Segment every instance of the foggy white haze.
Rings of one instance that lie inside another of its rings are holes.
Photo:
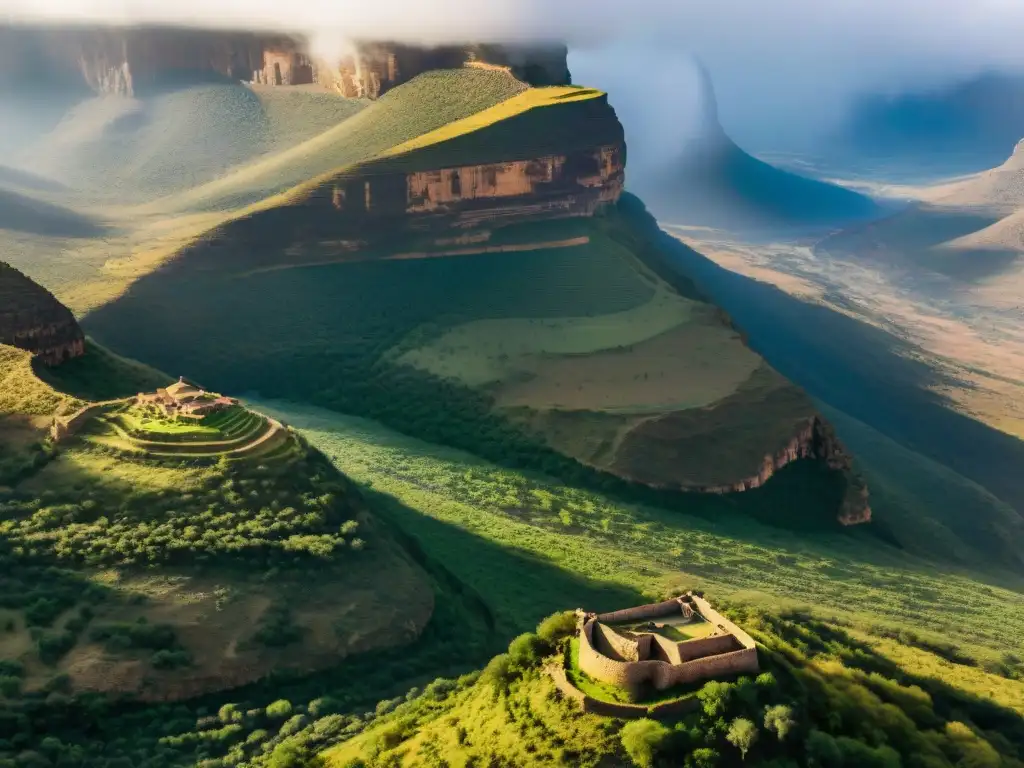
[[[608,89],[631,135],[659,144],[673,127],[667,116],[676,115],[682,129],[693,108],[693,74],[686,53],[698,54],[714,76],[724,126],[738,139],[769,148],[794,144],[836,125],[855,95],[943,85],[989,69],[1024,70],[1024,2],[1013,0],[722,0],[711,2],[668,0],[405,0],[371,4],[341,0],[307,0],[297,3],[259,0],[0,0],[0,20],[129,24],[162,23],[300,32],[310,36],[319,50],[341,50],[349,37],[435,43],[473,41],[565,41],[570,47],[574,81]],[[660,114],[655,122],[648,113],[656,107]]]

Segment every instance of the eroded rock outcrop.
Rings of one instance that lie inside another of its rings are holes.
[[[591,216],[601,205],[617,202],[624,185],[624,165],[620,146],[610,145],[575,153],[504,162],[340,179],[330,189],[331,206],[354,224],[381,219],[396,219],[413,228],[427,227],[440,216],[450,225],[458,227],[477,226],[496,221],[512,223],[520,219],[583,216]]]
[[[31,352],[47,365],[57,365],[67,360],[84,354],[84,336],[72,313],[51,294],[19,271],[0,261],[0,343],[20,348]]]
[[[346,96],[375,99],[425,71],[462,66],[469,63],[508,67],[516,76],[531,83],[544,85],[569,83],[566,48],[558,46],[469,45],[436,47],[411,46],[384,42],[355,42],[352,53],[335,60],[310,57],[308,41],[303,36],[158,27],[142,28],[0,28],[0,86],[30,88],[44,86],[85,87],[99,93],[133,96],[168,84],[218,77],[267,85],[288,86],[318,84]]]
[[[700,492],[722,494],[746,491],[761,487],[783,468],[795,461],[807,459],[816,460],[845,477],[847,485],[841,508],[837,515],[839,522],[846,526],[870,522],[872,518],[868,490],[862,479],[853,469],[851,457],[835,433],[833,427],[820,416],[815,415],[796,433],[785,447],[775,453],[766,455],[757,473],[734,483],[691,488]]]

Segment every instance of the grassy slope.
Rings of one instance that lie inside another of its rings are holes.
[[[1004,562],[1024,563],[1020,542],[1024,541],[1024,517],[984,488],[942,465],[904,447],[868,426],[833,408],[822,406],[826,416],[837,428],[865,474],[871,493],[874,512],[909,550],[955,562],[969,562],[996,557]]]
[[[311,179],[369,159],[406,142],[489,108],[525,90],[527,86],[506,73],[466,69],[428,72],[393,90],[349,119],[311,139],[236,170],[208,184],[198,186],[184,194],[159,203],[162,208],[207,210],[240,207],[254,203],[307,182]]]
[[[98,97],[78,104],[55,130],[39,139],[23,160],[27,167],[57,178],[83,193],[87,191],[90,204],[102,201],[126,205],[185,190],[215,180],[238,165],[304,141],[357,113],[365,103],[326,94],[277,94],[267,91],[258,92],[237,83],[195,85],[172,89],[138,100]]]
[[[116,299],[129,285],[176,256],[185,247],[231,220],[287,203],[287,191],[314,178],[369,159],[397,145],[481,111],[523,92],[528,87],[505,72],[466,69],[429,72],[399,87],[347,119],[308,139],[299,117],[310,111],[309,100],[322,98],[320,94],[289,94],[304,107],[292,109],[279,103],[283,96],[262,94],[273,134],[282,142],[278,150],[227,169],[223,164],[240,160],[229,152],[208,166],[222,169],[221,176],[202,184],[203,165],[196,165],[187,157],[185,166],[166,171],[179,179],[185,174],[196,184],[142,205],[107,207],[102,212],[112,228],[107,237],[76,243],[51,237],[27,236],[0,230],[0,239],[14,264],[50,288],[79,314]],[[188,123],[186,132],[177,139],[183,146],[207,146],[206,133],[220,141],[218,125]],[[274,128],[286,113],[291,121]],[[168,155],[180,162],[180,152]],[[221,113],[218,106],[210,120]]]
[[[1024,735],[1020,697],[1024,685],[967,668],[951,686],[949,677],[935,675],[935,655],[860,634],[798,613],[770,614],[734,605],[733,614],[757,638],[762,677],[706,684],[693,711],[668,720],[669,733],[657,745],[658,765],[836,765],[925,765],[935,768],[970,765],[1017,766]],[[450,765],[652,765],[650,753],[646,759],[630,750],[630,730],[622,721],[584,713],[554,693],[552,682],[512,645],[506,658],[515,660],[507,673],[495,662],[480,677],[438,682],[375,721],[360,734],[322,753],[327,766],[433,766],[441,754]],[[759,738],[743,757],[725,733],[736,717],[749,718]],[[780,704],[786,707],[792,726],[781,740],[766,726],[766,709]],[[843,755],[823,757],[814,744],[825,733],[838,740]],[[701,763],[695,759],[700,747],[715,751]],[[884,744],[884,753],[870,754]]]
[[[448,695],[435,698],[429,695],[399,710],[378,727],[325,753],[327,766],[345,766],[350,760],[378,753],[381,758],[389,756],[400,765],[430,765],[432,755],[443,755],[450,765],[460,766],[499,760],[508,766],[554,765],[594,766],[607,756],[618,754],[616,727],[601,718],[581,715],[573,705],[554,699],[554,684],[547,677],[531,677],[528,681],[516,683],[507,694],[498,696],[483,682]]]
[[[315,512],[297,515],[317,492],[339,493],[319,484],[335,475],[301,450],[269,450],[261,461],[204,468],[111,456],[86,435],[53,455],[41,443],[51,414],[71,410],[88,401],[123,397],[169,383],[170,377],[89,343],[86,355],[57,368],[36,370],[28,353],[0,345],[0,478],[14,485],[0,496],[0,560],[14,555],[14,568],[4,578],[0,617],[13,628],[0,639],[0,659],[18,661],[25,669],[24,690],[37,688],[58,672],[69,673],[74,687],[146,694],[148,684],[170,695],[207,689],[221,679],[230,684],[277,666],[322,664],[344,654],[404,640],[429,617],[432,600],[425,576],[361,507],[349,506],[368,551],[313,557],[321,576],[316,587],[292,572],[308,547],[337,534],[337,524]],[[112,655],[85,641],[96,624],[141,620],[173,627],[193,664],[170,674],[147,666],[144,654]],[[220,540],[224,553],[269,552],[266,545],[253,544],[270,523],[295,539],[285,547],[284,572],[269,584],[252,583],[244,562],[183,568],[199,531],[209,529],[203,545]],[[271,606],[289,605],[305,636],[293,647],[260,652],[247,647]],[[38,588],[58,602],[58,615],[42,622],[31,618]],[[234,418],[224,426],[234,440],[267,426],[261,418],[242,425]],[[34,568],[48,563],[69,568],[31,577]],[[71,635],[66,623],[86,609],[90,614]],[[396,595],[417,605],[416,610],[394,608]],[[36,642],[62,644],[57,658]],[[255,499],[260,511],[244,509],[247,498]],[[245,497],[235,494],[236,485],[250,489]],[[333,608],[323,610],[329,592]],[[354,504],[341,493],[339,504]],[[26,546],[33,556],[24,562]]]
[[[268,409],[297,426],[346,474],[400,500],[408,508],[394,520],[419,539],[422,547],[449,563],[460,579],[475,585],[511,634],[555,610],[578,604],[585,595],[570,589],[559,595],[556,585],[536,583],[527,568],[475,559],[465,545],[467,533],[584,577],[638,591],[656,591],[683,581],[769,605],[811,603],[823,611],[867,622],[882,622],[940,632],[984,657],[1012,648],[1024,627],[1019,596],[1020,583],[997,573],[983,581],[948,567],[937,574],[933,564],[853,534],[801,535],[773,530],[741,518],[710,521],[648,507],[629,506],[514,471],[500,469],[465,454],[401,437],[367,421],[280,403]],[[994,614],[1002,617],[998,627],[986,618]]]

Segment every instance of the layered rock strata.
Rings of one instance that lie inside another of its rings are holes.
[[[309,56],[309,43],[303,36],[156,27],[118,28],[73,27],[66,28],[0,27],[0,87],[33,88],[48,86],[85,87],[97,93],[136,96],[152,89],[180,82],[221,78],[277,86],[318,84],[347,97],[375,99],[426,71],[472,64],[505,67],[527,82],[546,85],[569,83],[566,48],[558,46],[521,46],[475,45],[427,47],[380,42],[355,42],[350,54],[334,59]]]
[[[29,351],[48,365],[57,365],[67,360],[84,354],[84,336],[72,313],[51,294],[17,270],[0,261],[0,344],[5,344]]]
[[[527,219],[590,216],[603,205],[616,203],[624,188],[624,165],[620,146],[610,145],[563,155],[553,155],[524,160],[440,168],[435,170],[350,177],[337,180],[329,189],[331,206],[345,219],[355,224],[384,219],[401,219],[412,229],[429,228],[439,217],[455,227],[471,227],[494,222],[510,223]]]

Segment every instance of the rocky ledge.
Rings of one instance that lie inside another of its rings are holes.
[[[29,351],[47,365],[58,365],[66,360],[84,355],[84,335],[71,312],[51,294],[19,271],[0,261],[0,344],[5,344]]]
[[[829,469],[842,473],[847,483],[846,492],[837,518],[840,523],[847,526],[870,522],[872,517],[867,486],[852,467],[852,459],[831,425],[818,415],[810,418],[804,426],[796,433],[785,447],[773,454],[766,455],[760,468],[755,474],[732,484],[709,486],[690,489],[702,492],[723,494],[750,490],[763,486],[779,471],[791,463],[803,459],[816,460],[826,465]]]

